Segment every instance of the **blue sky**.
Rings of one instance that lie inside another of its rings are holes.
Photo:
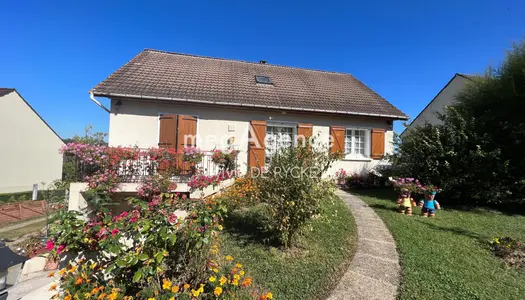
[[[270,63],[351,73],[410,116],[414,117],[428,103],[456,72],[472,74],[483,72],[489,64],[497,65],[513,42],[522,40],[525,34],[525,1],[516,0],[366,1],[273,1],[197,1],[130,1],[13,1],[2,1],[2,13],[0,19],[0,87],[15,87],[63,138],[82,133],[86,124],[93,124],[96,131],[108,131],[109,116],[89,100],[87,91],[145,48],[252,61],[266,60]],[[401,122],[397,122],[396,131],[402,130]]]

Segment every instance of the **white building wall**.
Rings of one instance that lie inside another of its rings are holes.
[[[434,125],[443,123],[438,119],[437,114],[439,113],[443,113],[445,106],[452,106],[455,102],[455,97],[463,90],[464,90],[469,80],[462,76],[456,75],[424,109],[410,124],[408,128],[401,134],[403,135],[408,130],[417,126],[421,126],[427,123]]]
[[[389,154],[392,150],[393,131],[391,126],[385,119],[362,117],[311,114],[282,112],[273,110],[263,110],[231,108],[212,106],[206,106],[184,103],[156,102],[148,102],[128,100],[121,100],[121,105],[117,111],[113,100],[110,118],[109,139],[109,146],[137,146],[141,148],[157,147],[159,135],[159,114],[167,113],[198,116],[197,133],[198,137],[197,146],[202,150],[227,149],[227,140],[231,137],[235,138],[234,147],[240,151],[239,162],[242,171],[247,169],[248,135],[250,120],[258,120],[309,123],[313,124],[313,135],[320,134],[320,139],[328,144],[329,138],[329,128],[334,125],[364,128],[368,129],[379,128],[385,129],[385,151]],[[338,168],[343,168],[348,172],[357,172],[374,167],[380,161],[370,159],[357,160],[345,160],[337,162],[327,174],[333,174]]]
[[[59,152],[59,148],[64,145],[63,141],[55,134],[15,91],[0,98],[0,135],[3,139],[0,143],[0,193],[7,193],[31,190],[33,184],[38,183],[42,189],[42,182],[48,184],[62,176],[62,156]]]

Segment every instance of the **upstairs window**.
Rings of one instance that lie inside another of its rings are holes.
[[[256,75],[255,77],[256,83],[265,84],[273,85],[271,84],[273,84],[271,80],[268,76],[264,76]]]

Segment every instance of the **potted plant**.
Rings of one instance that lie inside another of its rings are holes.
[[[346,171],[342,168],[338,170],[335,175],[336,175],[337,184],[342,185],[344,185],[346,181],[347,176],[348,176]]]

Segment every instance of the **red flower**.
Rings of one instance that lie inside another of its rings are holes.
[[[116,228],[115,228],[111,231],[111,235],[114,236],[119,233],[119,230]]]
[[[53,250],[55,246],[53,240],[48,240],[46,244],[46,245],[45,249],[48,250]]]
[[[65,248],[65,245],[60,245],[57,250],[57,253],[60,254],[62,253]]]

